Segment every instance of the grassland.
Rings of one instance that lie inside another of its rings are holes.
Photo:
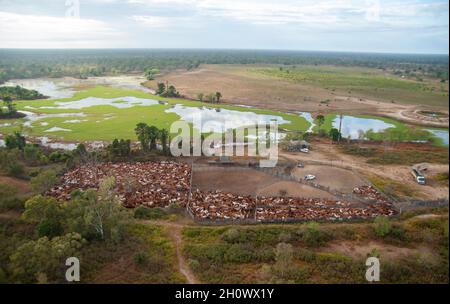
[[[116,138],[135,139],[134,128],[137,123],[144,122],[162,129],[170,129],[171,124],[181,118],[176,113],[167,113],[166,111],[175,105],[183,105],[189,107],[199,107],[218,108],[242,112],[252,112],[257,114],[278,116],[289,122],[278,127],[290,131],[306,131],[310,125],[306,119],[297,114],[254,108],[249,108],[225,104],[213,104],[180,98],[166,98],[135,90],[105,86],[96,86],[78,92],[71,98],[47,100],[17,101],[18,110],[31,111],[42,114],[62,114],[73,113],[74,117],[46,117],[33,122],[31,127],[24,127],[23,123],[27,122],[26,118],[18,119],[0,120],[0,132],[6,134],[20,130],[32,136],[45,136],[66,141],[84,141],[101,140],[110,141]],[[439,145],[443,145],[437,138],[419,128],[410,127],[398,121],[383,117],[364,115],[353,115],[356,117],[370,119],[377,119],[396,126],[382,133],[371,133],[369,138],[375,140],[386,138],[396,141],[430,140]],[[66,102],[75,101],[90,97],[107,98],[131,97],[153,99],[166,103],[149,106],[136,106],[120,109],[110,105],[96,106],[87,107],[82,109],[63,109],[53,108],[56,102]],[[332,127],[332,122],[337,118],[337,114],[331,113],[326,115],[325,123],[321,128],[328,132]],[[70,131],[59,130],[51,133],[46,131],[53,127],[63,128]],[[85,117],[75,117],[81,113],[84,113]],[[315,131],[319,131],[316,126]]]
[[[315,85],[330,91],[348,96],[354,96],[373,99],[390,102],[395,102],[409,104],[414,104],[443,107],[448,106],[448,85],[434,81],[428,80],[420,80],[404,79],[395,75],[389,74],[381,70],[365,68],[355,68],[328,66],[288,66],[279,68],[278,67],[258,68],[251,69],[250,72],[261,74],[276,78],[286,79],[295,82]]]
[[[339,150],[345,154],[362,157],[367,159],[367,163],[383,165],[406,165],[408,166],[421,163],[448,164],[449,160],[448,149],[440,147],[414,146],[408,147],[389,147],[371,146],[367,147],[354,144],[349,145],[341,145]]]
[[[42,119],[26,130],[31,135],[37,135],[54,136],[69,140],[112,140],[116,138],[135,138],[134,129],[135,125],[140,122],[145,122],[160,128],[170,129],[171,123],[180,119],[179,115],[164,112],[172,106],[178,104],[192,107],[202,107],[219,108],[237,111],[280,116],[291,123],[279,126],[289,130],[305,131],[310,125],[304,118],[297,115],[283,113],[269,110],[253,109],[227,105],[205,103],[183,99],[164,98],[139,91],[100,86],[76,93],[72,98],[63,99],[32,101],[17,101],[18,110],[27,110],[32,106],[34,112],[45,114],[72,113],[83,113],[88,115],[78,120],[88,120],[77,123],[63,123],[72,118],[64,117]],[[119,109],[112,106],[94,106],[78,110],[56,109],[41,109],[41,107],[49,107],[54,106],[56,102],[65,102],[74,101],[89,97],[110,98],[118,98],[128,96],[152,99],[167,102],[167,105],[139,106],[123,109]],[[5,126],[0,128],[0,132],[7,133],[20,129],[20,126]],[[69,132],[62,131],[51,133],[44,132],[52,126],[73,130]],[[42,121],[49,124],[44,126],[40,125]],[[25,119],[17,120],[17,122],[24,123]],[[3,121],[12,124],[13,120]]]

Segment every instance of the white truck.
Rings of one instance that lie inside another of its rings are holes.
[[[412,170],[412,174],[414,178],[419,185],[425,185],[426,183],[425,177],[422,174],[418,169],[413,168]]]

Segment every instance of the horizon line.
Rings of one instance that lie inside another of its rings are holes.
[[[201,48],[179,47],[137,47],[133,48],[121,47],[84,48],[29,48],[25,47],[15,48],[6,48],[0,47],[0,50],[11,50],[30,51],[53,50],[57,51],[70,50],[136,50],[186,50],[209,51],[268,51],[291,52],[335,53],[352,54],[369,54],[392,55],[419,55],[442,56],[449,56],[449,52],[445,53],[434,52],[403,52],[381,51],[353,51],[331,50],[318,50],[296,49],[281,49],[259,48]]]

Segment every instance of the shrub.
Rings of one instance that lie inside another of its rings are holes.
[[[147,253],[142,251],[137,253],[134,256],[134,262],[138,265],[146,265],[148,262],[149,258]]]
[[[37,230],[39,237],[43,237],[45,236],[51,238],[58,236],[60,236],[64,233],[64,229],[60,221],[56,219],[45,219],[37,226]]]
[[[388,235],[391,231],[392,226],[388,218],[386,217],[377,217],[374,222],[374,230],[376,235],[380,237],[384,237]]]
[[[68,153],[63,153],[59,151],[54,151],[56,152],[52,152],[49,156],[49,159],[50,161],[55,163],[60,162],[64,162],[73,157]]]
[[[39,162],[43,157],[44,156],[42,152],[38,146],[30,144],[27,144],[24,148],[24,159],[29,162],[35,164]]]
[[[16,161],[11,164],[10,165],[8,169],[7,174],[10,176],[20,178],[18,177],[23,177],[25,173],[25,169],[23,165],[20,162]]]
[[[273,271],[276,275],[276,276],[280,278],[287,278],[292,268],[293,258],[293,249],[292,245],[284,243],[279,243],[276,248],[275,253],[275,258],[276,262],[273,267]]]
[[[150,208],[142,206],[137,207],[134,212],[134,217],[137,219],[142,219],[153,220],[162,219],[166,217],[167,215],[166,211],[162,208],[157,207],[155,208]]]
[[[248,245],[240,244],[234,244],[229,247],[229,249],[225,252],[224,257],[225,261],[235,263],[246,263],[251,262],[254,258],[254,254],[252,250]]]
[[[297,258],[303,261],[307,262],[311,262],[315,260],[315,254],[313,251],[306,249],[300,248],[300,249],[296,251],[296,254]]]
[[[43,193],[49,190],[57,183],[57,179],[56,172],[52,170],[48,170],[40,172],[36,177],[35,177],[31,179],[31,183],[33,190],[39,193]]]
[[[227,242],[230,243],[235,243],[239,242],[241,236],[239,230],[234,228],[230,228],[232,229],[228,229],[222,236],[222,239]]]
[[[200,264],[197,260],[193,259],[189,259],[188,262],[190,268],[195,271],[199,269],[200,269]]]
[[[319,224],[314,222],[312,222],[307,224],[306,228],[303,232],[302,239],[306,246],[311,247],[318,247],[322,246],[330,240],[332,239],[332,236],[327,232],[322,229],[321,229]]]

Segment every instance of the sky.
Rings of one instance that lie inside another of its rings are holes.
[[[0,0],[0,48],[176,48],[304,50],[358,52],[420,53],[449,54],[449,0],[234,0]]]

